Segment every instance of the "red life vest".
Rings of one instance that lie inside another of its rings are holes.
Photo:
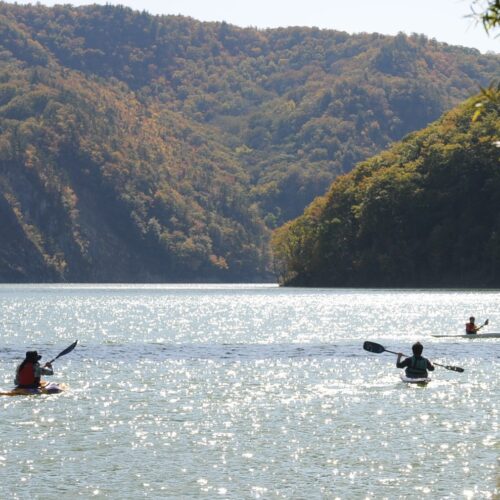
[[[473,323],[469,323],[471,322],[467,323],[466,324],[466,333],[469,334],[475,334],[477,329],[476,325]]]
[[[34,363],[30,362],[26,362],[19,371],[18,376],[18,386],[38,386],[40,382],[40,379],[35,377],[35,370]]]

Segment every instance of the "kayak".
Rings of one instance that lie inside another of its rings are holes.
[[[424,386],[428,384],[431,380],[432,379],[427,377],[425,378],[410,378],[403,374],[400,374],[401,379],[405,384],[414,385]]]
[[[469,339],[488,338],[500,338],[500,333],[482,333],[480,334],[473,334],[451,335],[432,335],[432,337],[443,338],[465,338]]]
[[[26,396],[30,395],[53,394],[57,394],[63,392],[66,388],[66,384],[60,384],[53,382],[42,382],[40,388],[21,388],[17,387],[9,391],[4,392],[0,392],[0,396]]]

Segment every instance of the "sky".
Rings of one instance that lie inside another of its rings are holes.
[[[243,27],[269,28],[295,26],[315,26],[319,28],[332,29],[354,33],[367,32],[394,35],[399,32],[423,34],[442,42],[476,48],[482,52],[500,52],[500,36],[497,29],[496,36],[486,34],[482,26],[469,17],[474,0],[276,0],[118,0],[65,0],[61,1],[41,0],[37,3],[49,6],[62,3],[76,5],[101,4],[125,5],[137,10],[144,10],[152,14],[179,14],[189,16],[202,21],[223,21]],[[19,4],[37,2],[18,0]]]

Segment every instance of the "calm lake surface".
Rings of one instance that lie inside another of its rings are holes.
[[[368,498],[498,498],[498,423],[500,339],[476,340],[430,337],[431,333],[462,334],[467,318],[473,313],[480,323],[489,318],[487,332],[500,331],[500,291],[463,292],[414,290],[282,289],[273,286],[237,285],[148,286],[140,285],[0,285],[1,342],[0,388],[11,389],[16,365],[23,359],[25,350],[38,349],[46,362],[78,338],[78,348],[55,362],[52,380],[68,384],[68,391],[56,396],[0,397],[0,498],[235,498],[357,499]],[[372,354],[361,349],[364,340],[379,342],[390,350],[411,353],[411,344],[420,339],[426,356],[439,363],[464,367],[464,374],[437,367],[428,387],[407,387],[400,380],[393,353]]]

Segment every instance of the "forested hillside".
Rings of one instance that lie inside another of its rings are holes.
[[[464,104],[424,130],[410,135],[389,150],[358,165],[351,173],[337,179],[326,196],[316,199],[302,216],[279,229],[274,236],[274,247],[280,263],[282,281],[286,284],[309,286],[393,286],[500,287],[500,101],[487,103],[478,120],[473,120],[478,102],[477,97]]]
[[[419,129],[471,94],[500,72],[499,58],[469,49],[448,46],[419,36],[348,35],[340,32],[305,28],[268,30],[242,29],[222,23],[201,23],[187,17],[153,16],[121,7],[20,6],[0,3],[0,281],[218,281],[271,279],[268,231],[298,215],[316,196],[323,194],[334,178],[413,130]]]

